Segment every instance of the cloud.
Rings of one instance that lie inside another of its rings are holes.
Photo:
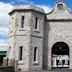
[[[5,37],[6,36],[8,35],[8,31],[9,19],[9,15],[8,14],[9,12],[14,6],[8,3],[6,3],[0,2],[0,50],[6,50],[8,45],[7,43],[7,39],[3,39],[1,36],[1,35]],[[35,5],[36,6],[44,9],[46,13],[50,12],[52,9],[52,7],[44,5],[37,5],[32,2],[30,1],[32,0],[12,0],[14,1],[11,0],[12,4],[14,2],[15,4],[15,1],[19,2],[23,2],[28,3],[32,5]]]
[[[9,11],[14,7],[10,4],[8,4],[0,2],[0,34],[7,34],[8,33],[8,29],[9,19],[9,14],[8,16]]]
[[[0,2],[0,26],[8,26],[9,18],[8,12],[14,7],[12,5]]]
[[[8,12],[9,14],[9,12],[13,7],[11,4],[0,2],[0,50],[6,50],[7,48],[7,39],[3,39],[3,38],[4,37],[8,35],[8,30],[9,18]],[[2,36],[3,36],[3,37],[2,37]]]
[[[0,51],[7,51],[8,50],[8,46],[0,46]]]
[[[0,47],[7,47],[7,43],[3,42],[4,43],[0,42]]]
[[[6,51],[8,48],[8,44],[6,40],[0,40],[0,51]]]
[[[6,43],[8,41],[1,39],[0,38],[0,43]]]
[[[9,3],[13,5],[17,5],[24,4],[30,4],[34,3],[30,0],[10,0],[10,2]]]
[[[3,40],[0,40],[0,51],[7,51],[8,47],[8,45],[7,41]]]
[[[8,34],[8,28],[6,27],[0,27],[0,35],[4,35]]]
[[[45,13],[49,13],[52,9],[52,7],[51,6],[43,5],[38,5],[34,4],[34,5],[43,9],[44,9]]]
[[[14,5],[17,5],[22,4],[20,5],[24,4],[22,5],[26,4],[33,5],[44,9],[45,13],[49,13],[52,9],[53,8],[49,5],[40,5],[36,4],[31,0],[11,0],[11,2],[10,3]]]

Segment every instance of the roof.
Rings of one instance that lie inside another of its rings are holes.
[[[8,51],[0,51],[0,56],[6,56],[6,52]]]
[[[39,12],[44,13],[44,10],[41,8],[35,6],[27,5],[17,5],[19,6],[15,6],[9,13],[10,14],[15,11],[28,10],[33,10]]]
[[[62,20],[64,19],[69,20],[67,19],[72,20],[72,15],[71,11],[70,13],[66,4],[62,2],[58,2],[50,13],[46,14],[46,16],[48,20],[58,20],[62,19]]]

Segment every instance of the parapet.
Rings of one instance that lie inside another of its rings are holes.
[[[28,10],[36,11],[42,13],[44,13],[44,10],[41,8],[35,6],[29,5],[18,5],[20,6],[16,6],[8,13],[10,14],[16,11],[22,11],[27,10],[30,11]]]

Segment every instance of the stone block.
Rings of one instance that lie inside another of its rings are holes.
[[[15,60],[13,59],[9,59],[8,64],[8,66],[14,67],[15,63]]]
[[[6,67],[8,66],[8,59],[9,58],[5,57],[3,59],[3,66]]]

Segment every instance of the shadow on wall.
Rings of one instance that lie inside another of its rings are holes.
[[[46,22],[46,18],[45,17],[44,29],[44,37],[43,41],[44,39],[43,44],[43,69],[46,70],[48,69],[48,37],[50,29],[50,27],[47,21]]]

